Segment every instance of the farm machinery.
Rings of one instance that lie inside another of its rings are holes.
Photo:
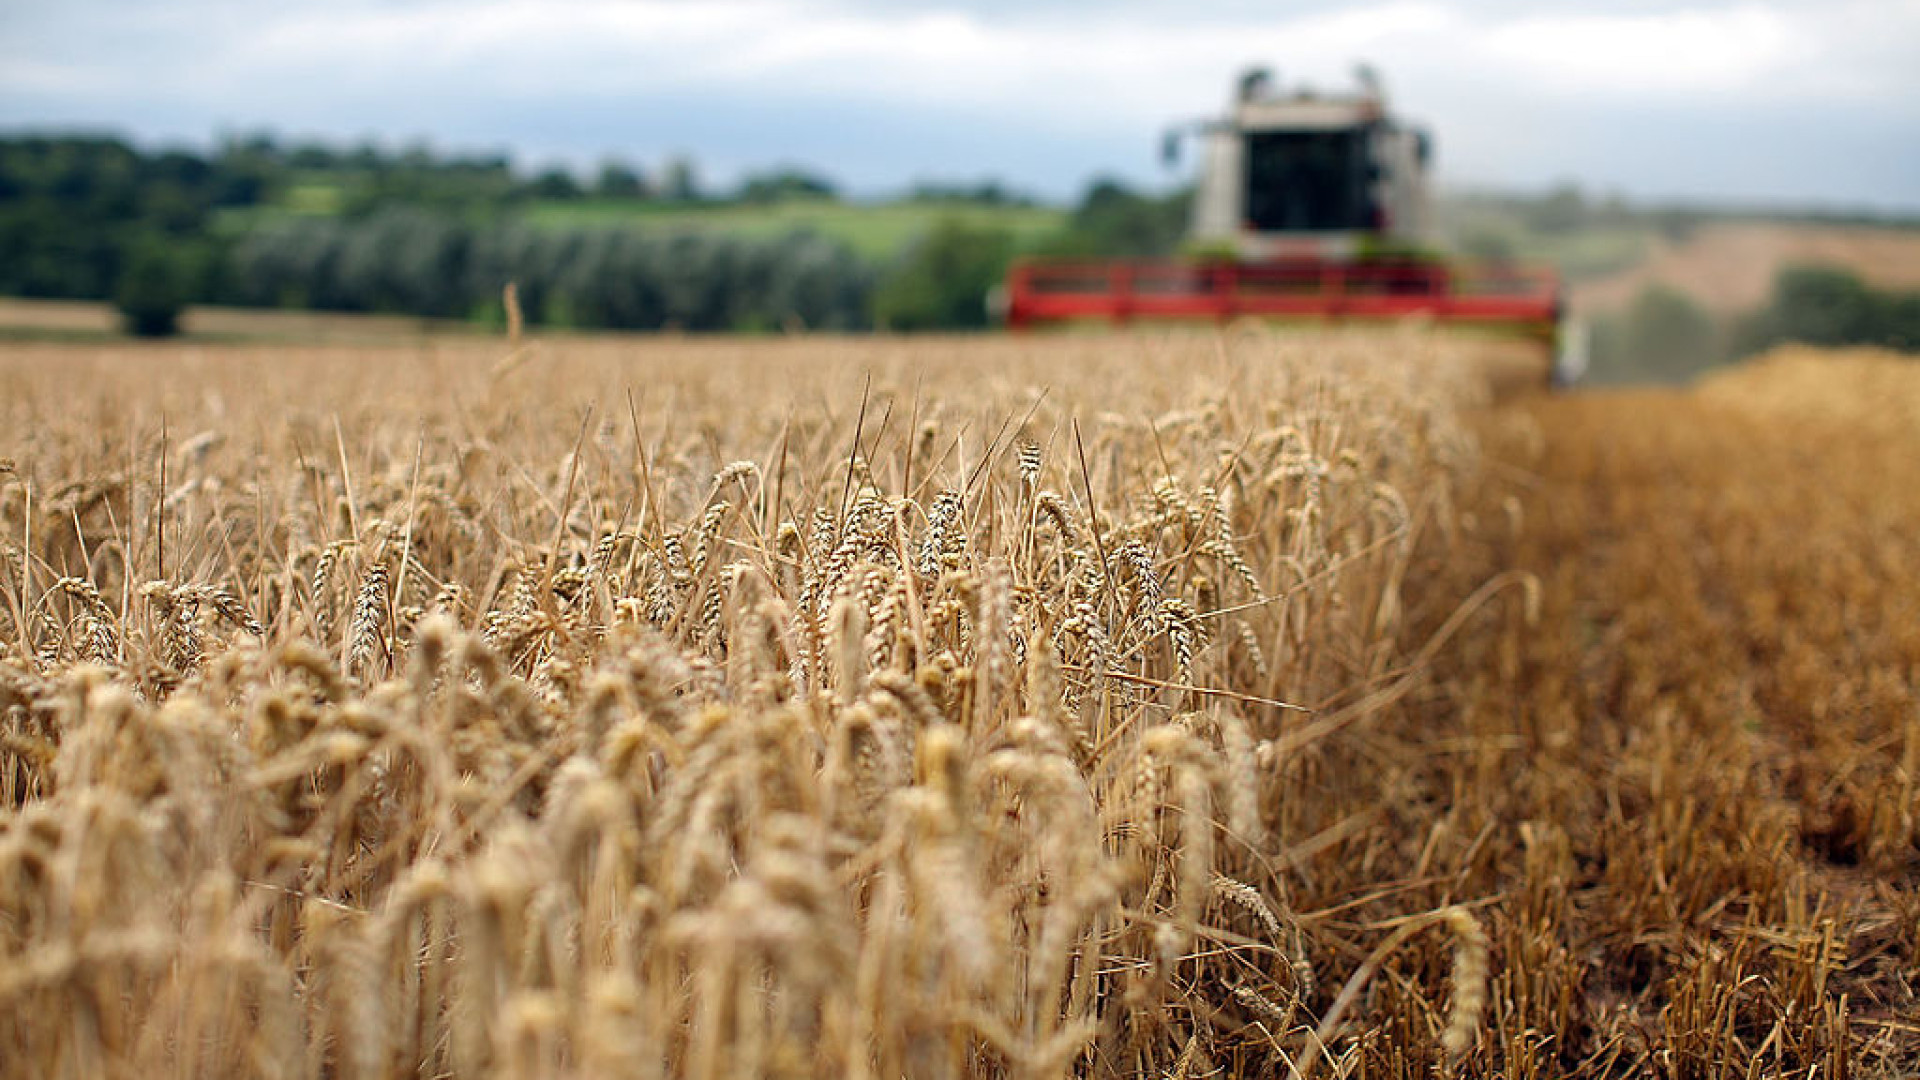
[[[1172,259],[1024,259],[1013,264],[1000,299],[1010,329],[1074,322],[1225,321],[1249,317],[1333,322],[1417,318],[1520,335],[1544,347],[1555,383],[1574,381],[1585,367],[1584,329],[1567,318],[1560,281],[1552,269],[1506,261],[1469,261],[1434,251],[1429,191],[1432,143],[1428,133],[1393,116],[1378,78],[1364,66],[1357,73],[1358,91],[1332,96],[1279,88],[1264,69],[1242,75],[1226,115],[1168,132],[1163,152],[1169,164],[1176,162],[1183,135],[1197,135],[1202,149],[1185,256]]]

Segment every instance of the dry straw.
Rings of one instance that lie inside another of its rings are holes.
[[[1513,530],[1501,510],[1514,470],[1487,468],[1465,419],[1485,402],[1476,367],[1425,334],[1222,332],[1057,339],[536,342],[507,293],[511,345],[453,340],[399,353],[212,347],[98,358],[113,392],[74,397],[68,347],[23,347],[0,359],[0,413],[29,471],[0,469],[0,1076],[1048,1077],[1720,1075],[1742,1053],[1772,1069],[1902,1063],[1895,983],[1868,978],[1915,948],[1912,914],[1855,922],[1820,891],[1803,846],[1881,873],[1909,851],[1914,811],[1912,657],[1881,653],[1829,701],[1812,646],[1762,682],[1701,678],[1680,698],[1636,627],[1600,667],[1580,666],[1574,586],[1591,565],[1519,546],[1608,502],[1584,497]],[[1843,727],[1866,715],[1892,726],[1792,758],[1703,704],[1781,695]],[[1756,620],[1805,601],[1780,578],[1740,595]],[[1630,563],[1615,582],[1674,583],[1672,550]],[[170,428],[217,433],[194,458],[166,447]],[[1858,626],[1805,617],[1830,648]],[[1690,612],[1704,651],[1727,622]],[[1860,613],[1876,595],[1830,576]],[[160,490],[159,454],[188,469]]]

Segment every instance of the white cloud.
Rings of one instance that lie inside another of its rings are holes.
[[[805,116],[816,132],[853,113],[899,115],[903,132],[925,121],[924,144],[874,148],[874,162],[891,153],[903,178],[946,136],[970,125],[972,146],[1006,145],[1146,148],[1162,123],[1216,112],[1241,66],[1260,62],[1325,87],[1345,82],[1354,61],[1373,62],[1406,112],[1436,128],[1449,172],[1487,180],[1538,167],[1544,145],[1686,142],[1683,126],[1796,113],[1804,130],[1778,129],[1778,154],[1818,142],[1821,115],[1885,127],[1889,147],[1920,142],[1920,0],[1681,0],[1677,4],[1476,0],[1408,0],[1372,5],[1325,0],[1309,8],[1204,0],[1183,5],[949,0],[905,5],[856,0],[308,0],[263,5],[217,0],[151,5],[121,0],[69,0],[10,11],[0,27],[0,122],[21,123],[30,107],[97,124],[117,116],[169,116],[175,133],[235,124],[283,126],[318,133],[441,134],[450,115],[480,117],[460,130],[553,152],[596,153],[632,136],[586,120],[570,135],[569,119],[621,109],[707,111]],[[707,159],[759,160],[762,133],[679,144]],[[1112,160],[1048,166],[1084,176]],[[780,154],[805,153],[803,131]]]
[[[1738,93],[1764,88],[1795,58],[1796,35],[1791,20],[1778,12],[1750,7],[1621,16],[1595,15],[1529,17],[1491,28],[1481,41],[1488,54],[1508,65],[1528,83],[1566,93],[1596,94],[1697,93]]]
[[[1257,23],[1198,20],[1169,26],[1132,16],[1060,15],[996,19],[951,9],[877,11],[768,0],[728,0],[698,4],[597,0],[488,0],[478,3],[267,11],[264,24],[227,38],[215,63],[202,68],[195,81],[241,78],[250,83],[286,76],[364,84],[369,75],[401,86],[452,78],[468,80],[476,97],[505,93],[524,98],[712,90],[822,99],[890,100],[965,109],[1013,110],[1024,118],[1101,125],[1117,114],[1217,102],[1237,66],[1254,60],[1310,58],[1324,76],[1332,57],[1340,70],[1363,55],[1454,28],[1460,21],[1436,3],[1412,3]]]
[[[178,90],[207,97],[419,90],[532,100],[681,90],[902,102],[1013,111],[1024,118],[1099,125],[1117,113],[1211,107],[1241,64],[1261,61],[1323,80],[1340,78],[1357,59],[1373,60],[1390,78],[1432,83],[1451,77],[1523,94],[1550,93],[1599,98],[1684,93],[1756,94],[1920,86],[1907,53],[1920,30],[1920,2],[1695,6],[1618,15],[1599,10],[1548,13],[1419,0],[1272,17],[1208,16],[1205,4],[1170,19],[1163,9],[1059,10],[1009,17],[934,5],[886,9],[783,0],[498,0],[336,3],[240,6],[208,2],[176,11],[171,36],[157,20],[146,51],[130,57],[94,53],[73,33],[48,57],[0,47],[0,88],[93,85],[99,95]]]

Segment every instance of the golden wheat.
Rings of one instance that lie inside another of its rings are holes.
[[[1769,780],[1773,754],[1715,708],[1771,691],[1712,678],[1654,686],[1658,658],[1637,638],[1595,653],[1630,670],[1617,710],[1588,711],[1576,570],[1553,567],[1585,520],[1540,496],[1512,516],[1512,467],[1580,469],[1591,459],[1528,457],[1561,429],[1487,406],[1486,369],[1424,332],[1287,334],[1240,328],[1223,334],[992,340],[591,341],[430,344],[415,350],[13,347],[0,361],[7,462],[0,484],[0,1076],[909,1076],[1710,1075],[1736,1061],[1910,1064],[1914,1041],[1891,1025],[1898,981],[1849,957],[1912,958],[1914,905],[1897,872],[1912,840],[1919,719],[1896,663],[1920,661],[1889,617],[1874,670],[1846,684],[1885,763],[1822,741],[1797,764],[1850,762],[1837,784],[1802,797],[1834,819],[1799,823]],[[1875,868],[1851,915],[1794,841],[1811,834]],[[1682,579],[1634,555],[1619,568],[1661,586]],[[1699,621],[1684,604],[1621,615]],[[1820,695],[1812,668],[1781,690]]]

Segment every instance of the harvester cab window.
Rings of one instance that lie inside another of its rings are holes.
[[[1367,129],[1249,132],[1246,136],[1246,224],[1255,232],[1318,232],[1365,231],[1377,228],[1371,176],[1372,168]]]

